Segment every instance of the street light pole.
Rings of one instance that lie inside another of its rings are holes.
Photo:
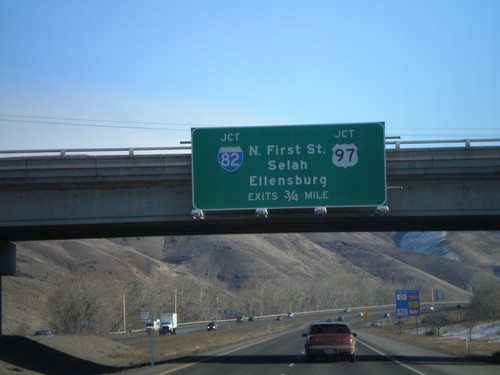
[[[123,327],[125,333],[126,331],[126,312],[125,295],[125,288],[122,292],[123,310]]]
[[[433,288],[431,288],[431,293],[432,303],[432,307],[434,311],[435,306],[434,299],[434,295]]]
[[[177,289],[175,289],[174,292],[174,313],[177,313]]]

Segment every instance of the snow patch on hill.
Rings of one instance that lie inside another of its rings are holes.
[[[491,322],[477,324],[472,327],[467,327],[462,325],[450,326],[442,326],[440,332],[440,337],[445,338],[450,338],[462,340],[480,340],[500,343],[500,321],[493,321]],[[413,334],[424,335],[429,331],[429,327],[420,327],[417,331],[413,328],[406,331],[408,333]]]
[[[439,231],[437,232],[410,232],[403,234],[399,240],[398,247],[411,251],[437,256],[453,260],[460,260],[457,254],[454,253],[445,247],[445,242],[447,235],[447,231]]]
[[[453,327],[445,328],[445,332],[440,336],[452,338],[464,339],[468,338],[474,340],[485,340],[499,342],[500,344],[500,321],[496,321],[494,322],[484,323],[475,326],[471,329],[464,327]]]

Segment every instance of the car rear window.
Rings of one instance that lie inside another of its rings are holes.
[[[310,330],[310,334],[349,334],[351,333],[349,328],[347,325],[343,325],[321,324],[317,324],[312,326]]]

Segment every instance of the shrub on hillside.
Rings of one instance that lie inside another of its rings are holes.
[[[474,317],[479,318],[493,319],[500,318],[500,283],[489,287],[478,291],[474,290],[474,295],[471,302],[471,313]]]

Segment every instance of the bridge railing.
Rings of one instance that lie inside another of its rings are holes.
[[[473,139],[468,138],[464,139],[432,140],[411,140],[407,141],[399,140],[390,140],[385,142],[386,146],[393,146],[397,149],[400,149],[402,145],[418,145],[422,146],[439,144],[445,146],[452,144],[458,145],[460,147],[462,146],[467,148],[472,147],[472,143],[487,143],[492,145],[500,142],[500,138],[485,138]]]
[[[111,148],[81,148],[59,149],[43,149],[21,150],[0,150],[0,157],[7,155],[34,155],[38,156],[50,154],[57,154],[62,157],[72,154],[81,154],[81,153],[97,155],[116,154],[122,154],[127,152],[131,157],[138,153],[145,154],[159,151],[163,153],[182,152],[190,151],[192,146],[178,146],[168,147],[162,146],[164,147],[133,147]]]
[[[186,153],[191,151],[191,147],[190,142],[183,142],[184,145],[167,147],[166,146],[156,147],[130,147],[108,148],[83,148],[39,149],[17,150],[0,150],[0,157],[17,156],[45,156],[51,154],[57,154],[62,157],[73,154],[110,155],[127,153],[131,156],[138,154],[150,154],[154,152],[169,153]],[[500,144],[500,138],[458,139],[436,140],[393,140],[388,138],[385,142],[386,148],[394,147],[394,149],[400,149],[404,146],[409,145],[423,147],[431,145],[441,145],[444,147],[450,145],[456,145],[459,147],[471,148],[473,144],[481,144],[481,146],[496,145]]]

